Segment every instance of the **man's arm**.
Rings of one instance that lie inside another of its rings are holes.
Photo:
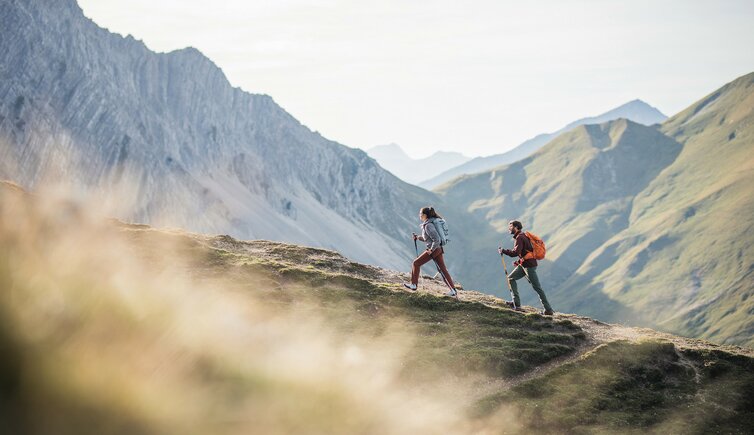
[[[501,255],[505,254],[511,257],[518,257],[522,258],[524,255],[524,246],[520,239],[521,239],[521,234],[515,238],[514,246],[512,250],[504,249],[498,249]]]
[[[519,240],[518,236],[515,240],[513,249],[512,250],[506,249],[500,249],[499,252],[500,252],[502,256],[503,254],[507,255],[511,257],[515,257],[520,256],[519,252],[523,251],[523,247],[520,242],[519,244]]]

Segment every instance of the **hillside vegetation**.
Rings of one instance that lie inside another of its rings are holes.
[[[637,329],[608,325],[573,315],[539,316],[534,309],[512,312],[499,299],[473,291],[461,291],[460,300],[441,297],[442,284],[425,275],[419,293],[404,291],[400,285],[406,274],[352,262],[332,251],[265,241],[242,242],[227,236],[209,236],[103,220],[88,215],[83,208],[47,195],[31,197],[12,185],[3,183],[0,194],[0,307],[1,389],[0,426],[12,433],[311,433],[484,433],[674,431],[742,433],[754,423],[754,352]]]
[[[480,174],[462,177],[437,189],[454,206],[492,223],[498,229],[486,235],[486,245],[473,247],[461,270],[468,270],[472,285],[504,292],[495,255],[489,255],[495,239],[510,243],[504,227],[509,219],[517,219],[548,242],[548,259],[541,266],[543,282],[555,309],[576,312],[608,321],[629,322],[681,334],[752,346],[754,342],[754,275],[754,241],[751,237],[754,221],[754,77],[752,73],[728,84],[658,126],[647,127],[624,120],[578,127],[561,135],[527,159]]]

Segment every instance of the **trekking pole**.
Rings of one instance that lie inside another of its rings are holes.
[[[526,268],[523,268],[523,265],[522,267],[524,270],[525,276],[530,285],[534,286],[532,285],[534,284],[532,284],[527,272]]]
[[[433,279],[437,279],[435,278],[439,275],[441,275],[443,278],[444,281],[445,279],[441,271],[437,262],[435,261],[434,261],[435,263],[437,271],[437,272],[433,277]],[[432,259],[434,260],[434,258]]]
[[[414,238],[415,249],[416,257],[417,258],[419,257],[418,250],[418,245],[417,240],[418,239]],[[422,280],[423,283],[423,279],[421,276],[421,272],[419,272],[419,277],[417,278]],[[415,232],[411,234],[414,236],[416,236]]]
[[[503,254],[501,254],[501,260],[504,267],[505,279],[506,282],[509,289],[509,292],[511,296],[511,298],[513,298],[513,294],[512,289],[510,282],[508,278],[507,266],[505,260],[505,258]],[[511,301],[510,304],[506,301],[505,302],[507,305],[515,307],[515,305],[510,305],[514,303],[513,301]],[[498,250],[502,249],[501,245]]]
[[[528,275],[527,269],[523,266],[524,258],[521,258],[520,261],[520,265],[522,268],[524,272],[525,276],[527,280],[530,284],[531,286],[531,281]]]
[[[456,290],[449,284],[447,279],[441,270],[438,263],[434,257],[431,257],[433,260],[435,264],[437,271],[437,272],[433,277],[434,280],[436,278],[438,274],[442,277],[446,285],[450,288],[451,292],[455,292]]]
[[[457,290],[450,285],[447,279],[444,274],[441,270],[437,262],[433,257],[433,260],[435,264],[439,274],[442,276],[443,280],[448,287],[452,293],[455,293],[455,298],[458,299],[458,295]]]
[[[507,268],[504,256],[502,254],[501,256],[501,260],[504,267],[505,279],[506,282],[509,288],[509,293],[510,291],[512,295],[512,289],[509,281],[508,280],[508,275]]]

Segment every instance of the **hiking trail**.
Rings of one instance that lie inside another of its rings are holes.
[[[469,399],[480,398],[492,393],[510,389],[524,382],[543,377],[557,368],[582,358],[586,354],[603,344],[621,340],[636,342],[647,340],[665,340],[671,342],[679,349],[689,348],[719,350],[754,358],[754,350],[732,345],[720,345],[696,339],[681,337],[645,328],[606,323],[583,316],[555,312],[553,316],[549,316],[552,320],[569,321],[581,328],[586,336],[584,341],[573,353],[553,359],[522,374],[502,379],[485,378],[478,381],[477,386]],[[403,287],[401,283],[409,281],[410,262],[406,266],[406,273],[353,262],[336,252],[322,249],[297,246],[294,254],[281,247],[290,246],[278,242],[258,241],[238,241],[228,236],[220,236],[212,237],[183,233],[214,249],[218,249],[232,253],[285,263],[297,267],[312,265],[329,273],[346,275],[376,284],[388,285],[395,292],[412,292]],[[501,298],[472,290],[463,289],[461,283],[457,283],[459,303],[478,303],[498,310],[510,310]],[[426,273],[436,272],[432,266],[424,267],[417,292],[430,294],[439,298],[444,297],[447,287],[439,275],[435,278]],[[529,306],[524,306],[521,311],[513,313],[523,316],[539,315],[540,310]]]

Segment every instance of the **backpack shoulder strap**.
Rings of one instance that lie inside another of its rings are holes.
[[[521,258],[524,260],[526,260],[530,258],[533,258],[533,254],[534,250],[532,241],[531,240],[528,236],[529,232],[523,232],[522,230],[521,234],[522,234],[525,240],[523,248],[524,250],[524,254]]]

